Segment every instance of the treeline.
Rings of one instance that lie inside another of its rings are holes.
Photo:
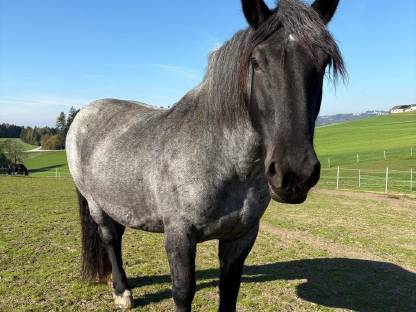
[[[65,148],[66,135],[75,117],[79,111],[73,107],[71,107],[67,115],[63,112],[60,113],[58,117],[56,122],[56,126],[54,129],[48,128],[38,128],[39,135],[35,135],[39,140],[37,145],[41,145],[42,149],[49,150],[59,150]],[[29,143],[22,136],[24,134],[22,131],[21,139],[25,142]]]
[[[19,138],[21,132],[24,128],[24,127],[13,125],[5,123],[1,123],[0,126],[0,138]]]
[[[20,137],[23,142],[27,143],[32,145],[43,146],[44,141],[49,137],[57,134],[57,132],[55,128],[43,127],[44,128],[33,127],[35,128],[29,127],[24,127],[20,133]]]
[[[0,138],[20,138],[24,142],[33,145],[42,146],[42,149],[49,150],[55,150],[64,149],[65,147],[66,134],[76,115],[80,111],[72,107],[71,107],[67,115],[63,112],[60,113],[57,119],[55,128],[47,127],[22,127],[6,124],[0,124]]]

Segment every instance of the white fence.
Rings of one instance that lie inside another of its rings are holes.
[[[393,170],[386,168],[382,172],[381,170],[359,169],[346,169],[339,167],[333,168],[323,168],[321,172],[321,177],[320,184],[324,186],[331,187],[338,189],[357,189],[377,191],[387,193],[391,192],[398,193],[412,193],[416,192],[415,177],[416,173],[414,169],[410,169],[407,171]]]

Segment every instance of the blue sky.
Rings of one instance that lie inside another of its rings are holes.
[[[247,27],[241,11],[240,0],[217,0],[203,1],[179,0],[175,1],[97,0],[41,0],[0,0],[0,121],[25,125],[54,125],[56,117],[60,111],[67,111],[71,105],[81,107],[95,99],[108,97],[137,100],[160,106],[168,106],[175,102],[201,80],[206,67],[208,53],[228,39],[238,30]],[[321,115],[347,112],[360,112],[370,109],[387,109],[394,105],[416,103],[416,0],[342,0],[337,15],[329,26],[343,52],[349,73],[349,82],[345,85],[339,84],[335,89],[327,83]],[[275,5],[273,0],[266,2],[271,6]]]

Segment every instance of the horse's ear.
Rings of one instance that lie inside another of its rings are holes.
[[[312,8],[319,13],[325,24],[329,23],[332,18],[334,15],[339,3],[339,0],[317,0],[312,4]]]
[[[252,28],[257,29],[272,15],[272,12],[265,3],[264,0],[242,0],[242,5],[243,11],[247,21]]]

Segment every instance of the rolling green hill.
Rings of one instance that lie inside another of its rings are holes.
[[[327,154],[331,155],[346,154],[350,154],[359,152],[364,153],[373,153],[378,150],[384,150],[399,149],[405,147],[416,147],[416,113],[406,113],[402,114],[396,114],[384,116],[380,116],[344,123],[325,126],[316,129],[316,147],[319,154]]]
[[[18,143],[18,144],[22,145],[24,150],[26,151],[31,150],[35,148],[37,148],[37,146],[31,145],[24,142],[19,138],[0,138],[0,144],[7,140],[11,140]]]
[[[416,112],[383,116],[379,116],[361,120],[321,127],[316,129],[315,146],[323,167],[321,185],[332,187],[336,186],[337,167],[340,166],[340,174],[341,178],[340,188],[361,188],[366,190],[385,191],[386,168],[389,169],[388,189],[398,192],[416,192],[416,135]],[[411,187],[411,168],[413,168],[413,187]]]
[[[375,169],[375,162],[377,162],[377,167],[385,168],[387,166],[393,167],[398,170],[410,168],[411,165],[416,165],[416,113],[409,113],[405,114],[400,114],[384,116],[379,116],[361,120],[321,127],[316,129],[315,146],[322,163],[326,164],[329,157],[333,166],[348,166],[358,163],[362,166],[369,162],[371,163],[370,167]],[[410,152],[413,147],[413,160]],[[384,158],[384,151],[386,151],[386,158]]]
[[[30,169],[32,176],[53,176],[57,173],[61,176],[69,176],[69,173],[65,151],[52,151],[48,152],[38,152],[28,153],[28,157],[25,161],[25,165]]]

